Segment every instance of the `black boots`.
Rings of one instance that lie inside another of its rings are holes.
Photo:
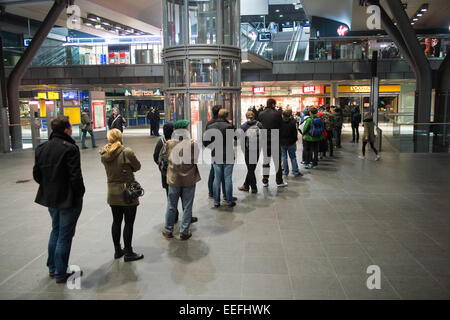
[[[115,246],[115,250],[114,259],[118,259],[122,257],[123,255],[124,257],[124,252],[122,248],[120,247],[122,246]]]
[[[133,252],[132,248],[125,248],[124,251],[124,261],[127,262],[139,260],[144,258],[143,254],[140,254]]]

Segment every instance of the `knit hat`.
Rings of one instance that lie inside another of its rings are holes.
[[[188,120],[179,120],[174,123],[174,129],[179,129],[188,127],[189,125],[190,124]]]
[[[174,124],[171,122],[167,122],[169,123],[164,124],[163,129],[163,133],[166,140],[172,139],[171,138],[172,134],[174,130]]]

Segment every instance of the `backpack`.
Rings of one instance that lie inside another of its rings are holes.
[[[249,141],[254,142],[255,140],[258,144],[259,142],[259,136],[260,130],[257,124],[258,124],[258,122],[248,128],[246,132],[246,137],[245,142],[246,148],[249,148]]]
[[[309,134],[312,137],[321,137],[323,134],[324,128],[323,121],[321,118],[317,117],[318,118],[312,118],[311,121],[310,125]]]
[[[306,123],[306,121],[309,117],[309,116],[305,118],[304,118],[298,126],[299,133],[300,132],[303,136],[304,132],[303,134],[304,127]]]
[[[158,166],[161,173],[165,174],[167,173],[168,163],[168,162],[167,142],[164,136],[162,136],[161,139],[163,145],[159,153],[158,158]]]

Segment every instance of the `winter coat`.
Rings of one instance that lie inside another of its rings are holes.
[[[125,121],[121,115],[119,113],[115,118],[114,115],[110,115],[112,116],[108,119],[108,126],[110,130],[115,128],[116,129],[121,130],[119,131],[123,132],[123,125],[125,122]]]
[[[84,197],[85,189],[81,169],[79,149],[74,140],[68,135],[52,132],[48,141],[39,145],[36,149],[35,154],[35,163],[33,169],[33,178],[40,185],[34,202],[49,208],[62,209],[73,208],[77,206],[78,201]]]
[[[90,131],[92,130],[92,126],[91,121],[88,114],[86,112],[82,112],[81,117],[81,127],[82,131],[86,131],[84,132]]]
[[[188,140],[186,139],[181,141],[177,140],[171,140],[167,141],[168,162],[167,175],[167,184],[171,186],[184,187],[190,187],[196,184],[201,179],[197,165],[198,149],[197,143],[193,140]],[[187,162],[182,162],[183,158],[183,153],[181,152],[185,149],[190,150],[191,154]]]
[[[314,142],[322,140],[324,138],[323,135],[319,137],[312,137],[309,132],[310,130],[312,119],[318,118],[318,116],[317,115],[313,114],[304,121],[306,121],[303,129],[304,135],[304,140],[307,141]]]
[[[366,117],[363,122],[364,132],[363,137],[363,141],[367,141],[373,143],[375,142],[375,124],[373,121],[373,117],[371,116],[367,117]]]
[[[280,145],[283,146],[290,146],[296,143],[298,139],[298,135],[296,121],[292,118],[283,118],[281,127],[280,132]]]
[[[140,163],[132,149],[120,146],[109,155],[107,151],[112,145],[108,144],[100,149],[101,161],[105,167],[107,178],[108,187],[107,202],[109,205],[116,206],[136,206],[140,203],[138,199],[134,199],[132,203],[127,204],[123,198],[123,192],[127,183],[135,182],[134,172],[137,172],[141,167]]]
[[[356,109],[352,111],[351,114],[350,120],[352,125],[356,125],[360,123],[361,123],[361,114],[358,109],[357,111]]]
[[[217,119],[206,128],[209,129],[215,129],[220,131],[222,135],[222,139],[223,143],[222,148],[222,152],[223,158],[216,158],[216,148],[213,149],[211,153],[212,161],[219,163],[226,163],[230,164],[230,160],[234,164],[234,143],[235,137],[230,142],[227,138],[227,133],[229,134],[233,133],[234,136],[235,127],[226,120],[224,119]],[[204,138],[203,144],[208,147],[214,140],[214,136],[210,138]],[[229,151],[233,153],[232,155],[228,155]]]

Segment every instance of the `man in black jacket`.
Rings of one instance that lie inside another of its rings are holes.
[[[117,108],[113,108],[112,113],[113,111],[113,115],[108,119],[108,124],[109,130],[115,128],[123,132],[124,125],[125,121],[118,111],[118,109]]]
[[[359,125],[361,122],[361,115],[359,106],[355,106],[352,110],[351,114],[351,118],[352,134],[352,143],[358,143],[359,141]]]
[[[235,199],[232,194],[233,190],[232,185],[232,175],[235,158],[234,152],[235,128],[227,119],[229,114],[227,109],[220,109],[217,120],[213,123],[209,125],[208,130],[215,130],[219,131],[223,142],[222,145],[216,145],[212,151],[212,160],[214,171],[213,194],[215,207],[220,207],[220,187],[224,179],[226,186],[221,188],[225,190],[225,199],[227,207],[234,207],[236,204]],[[213,139],[204,138],[204,143],[207,147],[213,140]]]
[[[265,151],[263,151],[264,158],[263,159],[263,186],[266,187],[268,186],[268,182],[270,169],[270,160],[273,159],[275,165],[276,171],[276,182],[278,187],[284,187],[288,185],[283,180],[282,174],[281,159],[281,152],[279,138],[279,131],[282,124],[282,120],[281,113],[275,109],[276,101],[273,99],[268,99],[266,109],[260,113],[258,119],[262,124],[265,130],[267,128],[267,145],[263,142],[261,146]],[[277,147],[278,154],[272,154],[272,147],[271,145],[272,141],[271,137],[272,133],[276,135],[276,132],[272,132],[272,130],[276,130],[278,134],[278,141],[273,141]]]
[[[36,197],[35,202],[48,208],[52,221],[52,229],[49,240],[47,265],[49,269],[49,276],[55,278],[57,283],[65,283],[73,273],[67,273],[70,252],[73,237],[75,233],[76,224],[82,209],[82,205],[85,188],[81,170],[79,149],[72,137],[72,127],[67,116],[59,116],[51,121],[52,133],[48,141],[38,146],[35,152],[35,163],[33,169],[33,176],[39,187]]]

